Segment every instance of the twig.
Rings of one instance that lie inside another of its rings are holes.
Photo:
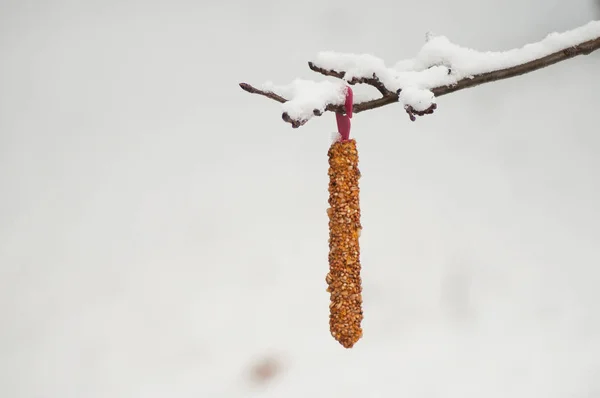
[[[347,82],[352,85],[357,84],[366,84],[370,85],[374,87],[384,96],[394,93],[392,91],[388,90],[375,74],[373,74],[372,78],[357,78],[355,77]],[[313,62],[308,62],[309,68],[314,71],[323,74],[323,75],[336,77],[342,79],[345,77],[346,71],[341,71],[329,70],[316,66]]]
[[[246,83],[240,83],[239,86],[244,90],[250,93],[262,95],[268,98],[272,99],[281,103],[284,103],[288,101],[288,100],[272,92],[268,91],[264,91],[256,88]]]
[[[258,89],[247,83],[240,83],[239,85],[243,90],[254,94],[258,94],[274,100],[278,102],[283,103],[287,102],[288,100],[277,94],[270,91],[262,90]],[[282,115],[282,119],[286,122],[291,124],[293,128],[297,128],[305,124],[308,120],[293,119],[285,111]],[[337,106],[332,104],[328,104],[324,110],[332,112],[344,113],[343,106]],[[316,116],[321,116],[322,112],[318,109],[314,109],[312,113]],[[390,95],[394,95],[394,94],[390,92]]]

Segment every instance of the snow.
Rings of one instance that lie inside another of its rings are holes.
[[[332,144],[341,140],[342,136],[338,131],[334,131],[336,132],[332,132],[330,136],[330,143]]]
[[[419,111],[423,111],[429,108],[431,104],[435,103],[435,98],[433,94],[430,90],[425,89],[421,89],[414,87],[409,87],[403,90],[402,90],[399,96],[399,101],[405,104],[410,104],[415,110]]]
[[[395,92],[401,90],[405,93],[399,96],[399,101],[405,106],[409,105],[418,110],[427,109],[435,100],[430,90],[436,87],[456,84],[459,80],[480,74],[512,67],[535,60],[600,36],[600,21],[593,21],[583,26],[563,33],[551,33],[544,39],[536,43],[527,44],[521,48],[500,52],[481,52],[454,44],[446,36],[434,36],[431,32],[427,34],[425,43],[415,58],[399,61],[392,67],[387,67],[383,60],[371,54],[338,53],[331,51],[320,52],[311,61],[317,66],[324,69],[345,72],[344,81],[350,81],[354,78],[372,78],[375,74],[388,90]],[[323,109],[327,102],[338,104],[342,101],[338,91],[327,93],[330,87],[325,81],[311,86],[309,81],[303,81],[300,86],[297,81],[287,88],[281,88],[282,92],[291,90],[293,95],[290,103],[284,104],[284,109],[288,109],[303,120],[312,117],[312,108]]]
[[[527,44],[521,48],[498,52],[481,52],[454,44],[445,36],[430,37],[415,58],[398,62],[394,68],[397,72],[414,71],[422,71],[434,65],[442,65],[451,68],[452,72],[448,79],[448,84],[452,84],[458,80],[475,75],[512,67],[532,61],[596,38],[600,36],[600,21],[593,21],[583,26],[563,33],[551,33],[539,42]],[[436,82],[428,86],[433,87],[440,83]]]
[[[345,90],[346,84],[340,81],[338,82],[327,81],[315,82],[310,80],[296,79],[290,84],[281,86],[277,86],[270,82],[264,83],[261,89],[273,92],[289,100],[282,105],[283,109],[292,119],[299,120],[307,120],[314,116],[314,109],[323,112],[328,104],[343,104],[345,100]]]

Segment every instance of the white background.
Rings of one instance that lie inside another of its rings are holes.
[[[320,79],[305,63],[319,51],[370,52],[392,63],[416,54],[428,30],[448,36],[453,42],[481,50],[504,50],[542,39],[547,33],[574,28],[598,17],[591,0],[558,0],[302,1],[46,1],[0,0],[0,394],[3,398],[260,397],[555,398],[600,396],[600,137],[598,124],[600,55],[580,57],[525,76],[477,87],[439,98],[436,114],[412,122],[398,105],[355,115],[352,133],[360,147],[364,337],[352,350],[344,350],[328,333],[327,269],[327,151],[336,119],[329,113],[296,130],[281,120],[279,104],[241,91],[238,82],[284,84],[298,77]],[[258,382],[251,375],[260,364],[273,362],[273,376]]]

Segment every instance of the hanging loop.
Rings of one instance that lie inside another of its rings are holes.
[[[341,141],[348,141],[350,135],[351,123],[350,119],[352,118],[353,110],[353,92],[350,86],[346,86],[346,96],[344,106],[345,114],[336,113],[336,119],[338,130],[341,136]]]

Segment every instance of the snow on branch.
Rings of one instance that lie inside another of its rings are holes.
[[[309,64],[310,69],[324,75],[339,78],[339,82],[324,81],[318,82],[298,79],[285,86],[277,86],[269,82],[258,89],[246,83],[240,83],[241,88],[248,92],[262,95],[282,103],[283,111],[282,118],[295,128],[301,126],[314,116],[319,116],[325,111],[343,113],[344,89],[345,84],[366,84],[375,87],[382,97],[354,104],[353,111],[357,113],[400,101],[413,122],[416,116],[432,113],[436,106],[436,97],[485,83],[522,75],[580,55],[586,55],[600,48],[600,21],[593,21],[583,26],[561,33],[551,33],[544,40],[504,52],[480,52],[453,44],[444,36],[429,36],[415,58],[400,61],[390,68],[382,60],[370,54],[346,54],[331,52],[320,52]]]

